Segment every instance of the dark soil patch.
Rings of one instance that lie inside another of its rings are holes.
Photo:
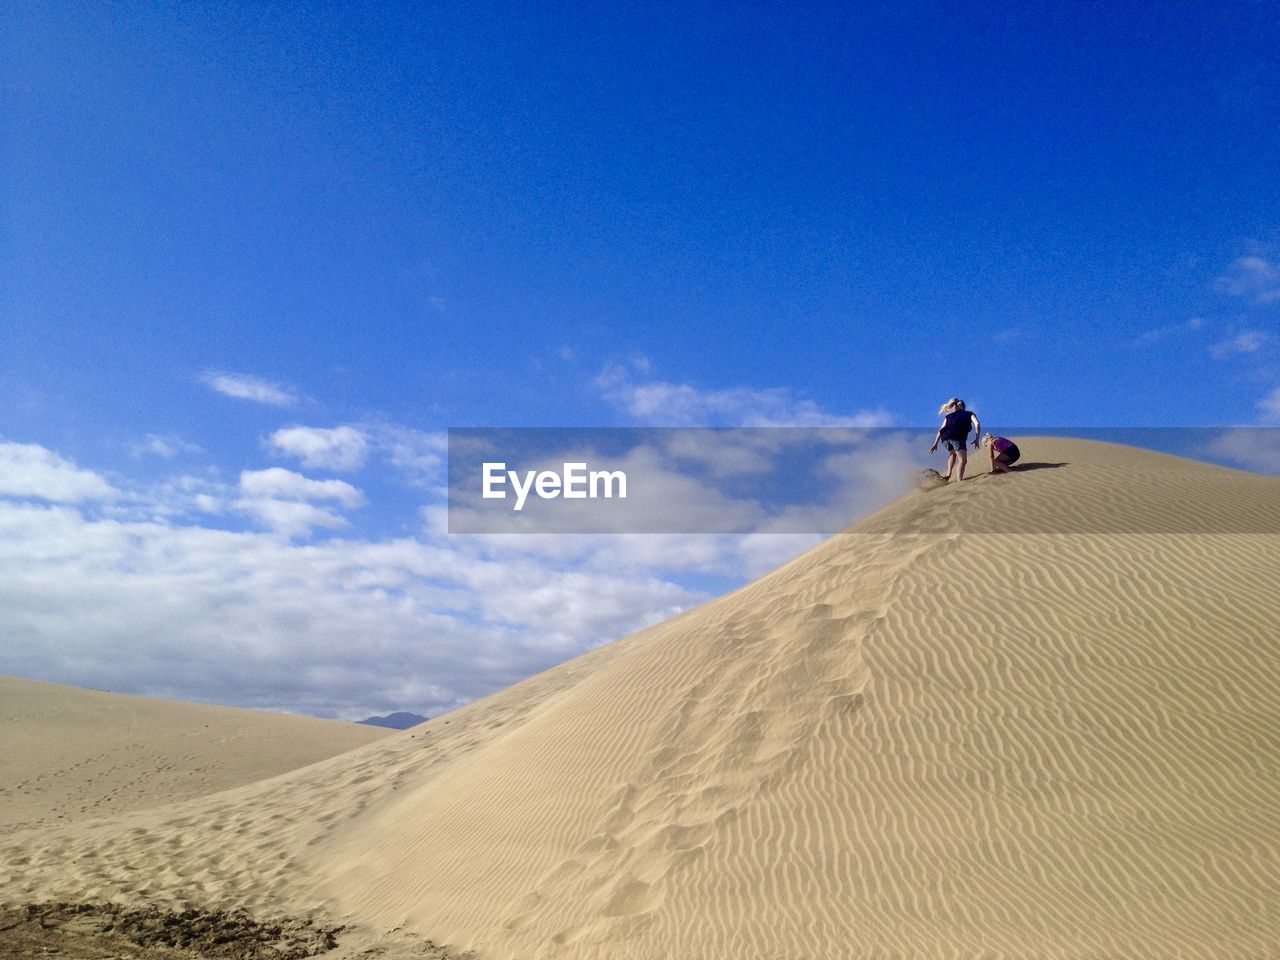
[[[129,908],[112,904],[44,903],[0,906],[0,960],[194,960],[301,960],[326,953],[337,945],[335,937],[341,928],[325,929],[304,918],[285,918],[261,923],[242,911],[165,910],[159,907]]]

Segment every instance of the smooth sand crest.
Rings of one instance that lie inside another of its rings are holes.
[[[1030,458],[1066,465],[912,494],[744,588],[412,730],[281,777],[168,807],[12,837],[0,847],[5,897],[145,898],[322,915],[378,932],[398,927],[496,959],[583,958],[1133,957],[1259,957],[1272,955],[1280,917],[1280,659],[1275,596],[1280,577],[1280,535],[1216,530],[1276,529],[1280,481],[1114,445],[1048,439],[1024,444]],[[1008,518],[1062,514],[1096,520],[1086,533],[972,534]],[[1138,511],[1193,513],[1202,533],[1107,533]]]
[[[0,830],[45,826],[141,809],[201,796],[275,776],[385,737],[385,730],[352,723],[119,694],[0,675]]]

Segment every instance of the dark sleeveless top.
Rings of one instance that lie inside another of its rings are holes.
[[[958,441],[966,439],[972,427],[973,413],[967,410],[955,410],[945,415],[940,439]]]

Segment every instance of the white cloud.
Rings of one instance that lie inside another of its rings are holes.
[[[230,501],[235,495],[234,488],[216,479],[216,471],[210,470],[206,475],[179,474],[166,477],[143,491],[132,490],[128,497],[99,508],[95,514],[122,521],[169,520],[209,513],[226,513]]]
[[[147,456],[168,460],[183,455],[192,455],[199,454],[204,452],[202,448],[177,436],[161,436],[154,434],[147,434],[143,439],[134,443],[130,449],[131,454],[136,460]]]
[[[349,521],[332,510],[309,503],[265,497],[251,497],[237,500],[232,503],[233,508],[256,519],[271,530],[290,538],[308,536],[315,527],[335,529],[347,526]]]
[[[789,387],[767,388],[736,387],[718,390],[706,390],[690,385],[658,380],[636,380],[634,373],[647,374],[650,364],[642,359],[632,363],[631,368],[613,364],[606,366],[595,382],[605,399],[640,422],[665,426],[749,426],[872,427],[889,425],[893,419],[883,410],[836,414],[824,410],[815,402],[798,396]]]
[[[269,446],[284,454],[298,458],[305,466],[336,471],[351,471],[359,469],[365,462],[369,449],[368,439],[364,432],[351,426],[341,426],[330,428],[295,426],[275,431],[268,439]]]
[[[1280,429],[1269,428],[1253,429],[1234,428],[1224,431],[1206,446],[1208,454],[1223,458],[1246,468],[1265,473],[1280,473]],[[1280,389],[1269,398],[1275,402],[1274,419],[1280,422]]]
[[[121,497],[121,493],[99,474],[81,468],[40,445],[0,441],[0,495],[39,498],[47,501],[69,503],[111,500]]]
[[[1222,359],[1233,355],[1255,353],[1265,345],[1268,339],[1268,335],[1261,331],[1244,331],[1229,339],[1213,345],[1210,349],[1211,355],[1216,359]]]
[[[375,421],[366,423],[326,428],[296,426],[275,431],[266,441],[268,447],[280,453],[295,457],[308,467],[338,471],[349,471],[361,468],[372,458],[378,458],[397,469],[410,486],[425,488],[444,487],[448,442],[447,431],[423,431],[392,423]]]
[[[283,386],[249,374],[213,371],[205,371],[199,379],[212,389],[227,396],[275,406],[292,406],[298,402],[295,394]]]
[[[1221,292],[1260,304],[1266,304],[1280,301],[1280,265],[1258,252],[1236,258],[1215,284]]]
[[[193,505],[199,510],[206,513],[214,514],[223,513],[226,509],[226,505],[223,500],[214,495],[206,493],[199,493],[194,495],[193,500]]]
[[[1203,330],[1205,323],[1201,317],[1193,317],[1184,323],[1174,324],[1151,329],[1144,332],[1134,342],[1139,345],[1155,343],[1168,337],[1183,333]]]
[[[357,508],[366,503],[363,493],[357,488],[341,480],[315,480],[292,471],[277,467],[258,471],[242,471],[238,487],[239,497],[226,504],[213,500],[206,500],[197,504],[213,513],[229,508],[252,517],[275,532],[291,538],[306,536],[315,528],[337,529],[348,525],[348,521],[332,509],[317,505],[312,501],[331,501],[345,508]]]
[[[244,471],[240,474],[239,489],[243,495],[253,498],[282,498],[300,501],[328,500],[335,501],[346,507],[357,507],[365,504],[365,498],[359,489],[344,481],[335,479],[315,480],[286,469],[276,467],[258,471]]]
[[[739,475],[763,474],[773,469],[779,443],[786,439],[769,431],[740,430],[714,431],[691,428],[672,430],[661,435],[660,439],[666,455],[681,465],[696,465],[719,477]]]
[[[1280,423],[1280,388],[1276,388],[1258,402],[1258,407],[1261,412],[1263,417],[1267,422],[1276,423]]]
[[[400,426],[382,426],[376,430],[377,444],[384,452],[388,462],[403,473],[411,485],[419,487],[443,487],[445,482],[445,468],[448,446],[447,433],[443,431],[428,432]]]

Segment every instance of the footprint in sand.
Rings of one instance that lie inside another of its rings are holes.
[[[607,917],[624,916],[649,911],[658,904],[659,899],[651,893],[651,885],[633,878],[624,876],[613,887],[608,901],[603,908],[603,915]]]

